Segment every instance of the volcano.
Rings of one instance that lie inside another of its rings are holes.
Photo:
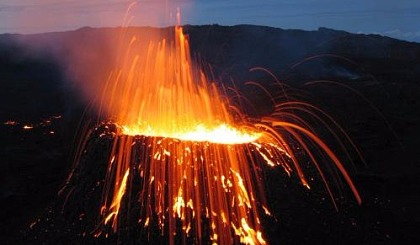
[[[196,27],[190,26],[185,28],[191,39],[191,49],[199,52],[214,68],[214,76],[227,84],[232,76],[242,91],[250,97],[255,108],[247,108],[248,114],[257,117],[274,110],[265,93],[246,88],[246,81],[256,81],[261,84],[266,84],[274,79],[266,73],[252,73],[248,76],[243,71],[260,65],[274,72],[277,77],[287,84],[297,87],[308,96],[311,103],[319,104],[337,119],[360,147],[368,167],[355,160],[357,171],[350,170],[364,201],[361,207],[351,200],[346,200],[337,213],[325,193],[309,191],[299,183],[299,178],[289,179],[282,170],[267,171],[264,175],[267,202],[274,217],[262,221],[269,242],[298,243],[302,241],[321,241],[349,243],[367,243],[401,241],[412,242],[417,240],[411,231],[418,226],[418,218],[412,211],[416,208],[418,184],[415,177],[418,172],[415,147],[418,137],[418,105],[416,101],[418,90],[416,83],[418,76],[418,44],[403,42],[379,36],[356,35],[324,29],[314,32],[286,31],[264,27],[244,26],[230,27],[212,26]],[[3,73],[3,80],[14,82],[2,83],[11,94],[2,97],[5,116],[2,132],[6,137],[4,151],[6,156],[16,155],[7,160],[5,173],[20,174],[11,167],[13,162],[21,163],[29,159],[43,166],[44,171],[35,176],[53,176],[54,162],[69,163],[62,158],[64,154],[54,155],[46,151],[35,160],[30,153],[12,154],[13,148],[30,147],[36,152],[43,148],[35,143],[47,133],[50,138],[45,138],[46,145],[63,152],[69,151],[67,147],[55,148],[53,142],[72,142],[65,129],[76,129],[78,119],[69,119],[82,110],[67,100],[71,88],[55,86],[56,82],[65,80],[56,72],[48,72],[55,67],[47,54],[32,46],[30,50],[15,52],[5,55],[2,61],[9,69]],[[94,232],[101,221],[96,218],[94,209],[100,210],[103,180],[109,158],[104,154],[112,150],[114,126],[107,124],[94,130],[85,146],[88,153],[81,158],[79,167],[75,168],[69,186],[75,188],[64,188],[61,194],[44,214],[39,215],[41,208],[34,208],[34,213],[27,213],[20,224],[26,223],[28,228],[22,228],[27,242],[43,241],[75,243],[115,242],[133,239],[142,240],[148,235],[129,231],[117,231],[121,236],[109,234],[109,240],[103,237],[92,238],[91,227]],[[105,30],[85,28],[74,32],[25,36],[19,36],[18,40],[29,39],[56,44],[57,52],[65,52],[66,41],[99,36],[110,29]],[[8,193],[2,196],[16,204],[3,210],[13,210],[24,205],[23,200],[32,200],[34,195],[24,188],[23,196],[16,194],[17,184],[7,179]],[[39,184],[39,188],[49,193],[49,202],[53,201],[59,186],[70,166],[59,168],[60,175],[50,180],[55,187],[45,188],[45,184]],[[62,115],[65,120],[54,121],[50,124],[40,124],[38,118],[45,118],[56,113]],[[36,91],[21,91],[33,81],[46,86],[36,86]],[[168,237],[162,237],[159,230],[153,230],[150,235],[167,242]],[[40,183],[21,177],[19,183]],[[53,107],[48,100],[54,101],[59,98],[60,103]],[[259,48],[252,52],[244,51],[249,49],[249,45]],[[139,228],[136,224],[126,226],[129,230]],[[21,235],[16,235],[10,240],[21,241]],[[39,103],[21,103],[31,98]],[[23,115],[15,111],[36,111]],[[344,87],[356,89],[363,97]],[[337,81],[346,86],[335,85],[329,81]],[[256,40],[267,45],[252,45]],[[298,43],[302,44],[300,48],[291,48]],[[5,220],[12,220],[12,211]],[[48,200],[38,202],[47,206]],[[269,57],[265,49],[273,51]],[[14,54],[20,54],[21,58],[17,60]],[[125,220],[129,223],[137,218],[134,214],[133,220]],[[309,235],[302,237],[302,230]],[[376,109],[371,109],[370,103],[374,104]],[[378,110],[384,116],[376,116]],[[274,86],[269,88],[275,90],[280,88]],[[286,52],[287,49],[300,52]],[[11,36],[3,36],[5,41]],[[287,43],[287,38],[295,41]],[[128,201],[122,206],[130,206]],[[253,57],[242,58],[248,54]],[[33,110],[36,105],[39,110]],[[404,147],[400,148],[399,141]]]

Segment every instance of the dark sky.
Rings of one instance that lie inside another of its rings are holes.
[[[176,22],[174,17],[170,13],[176,12],[176,8],[181,7],[183,24],[219,24],[223,25],[250,24],[264,25],[289,29],[298,29],[313,30],[322,26],[357,33],[375,33],[420,42],[420,0],[414,0],[138,0],[136,5],[132,9],[129,16],[133,16],[130,22],[131,25],[142,25],[161,26],[172,25]],[[85,26],[118,26],[122,24],[125,12],[131,1],[123,0],[0,0],[0,33],[11,32],[28,33],[70,30]]]

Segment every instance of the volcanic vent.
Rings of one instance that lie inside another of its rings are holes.
[[[335,196],[320,163],[330,162],[346,181],[359,203],[360,197],[341,161],[330,147],[313,132],[311,124],[297,115],[297,111],[316,119],[335,136],[341,132],[332,132],[338,127],[332,119],[315,107],[305,103],[288,101],[277,104],[271,116],[261,119],[249,120],[239,109],[231,105],[219,90],[215,83],[209,82],[204,72],[192,62],[187,38],[180,27],[176,26],[171,32],[173,38],[158,37],[147,42],[141,42],[138,36],[129,37],[127,44],[116,61],[117,66],[111,73],[95,103],[102,117],[110,121],[100,123],[81,138],[75,166],[61,194],[64,217],[74,223],[69,226],[86,227],[78,233],[85,237],[93,236],[99,239],[114,239],[123,243],[144,241],[155,242],[157,237],[171,243],[205,243],[230,244],[234,243],[255,244],[266,244],[260,219],[262,214],[270,214],[265,202],[263,183],[261,172],[264,167],[281,167],[290,175],[294,172],[303,185],[310,188],[298,155],[305,153],[306,159],[312,163],[330,196]]]

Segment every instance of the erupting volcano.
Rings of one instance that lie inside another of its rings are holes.
[[[304,113],[314,119],[340,140],[341,136],[347,137],[333,119],[317,108],[306,103],[287,101],[277,104],[274,111],[270,116],[260,119],[250,119],[237,107],[230,105],[227,94],[221,93],[216,83],[210,82],[202,68],[191,60],[188,38],[183,34],[182,27],[175,26],[171,37],[152,40],[145,46],[140,43],[141,36],[134,36],[126,46],[122,46],[116,68],[111,72],[97,103],[102,118],[109,118],[108,122],[100,124],[102,128],[114,128],[98,136],[111,138],[113,142],[104,183],[101,207],[98,211],[101,217],[94,235],[101,236],[124,230],[125,220],[134,217],[142,229],[152,229],[153,225],[173,244],[177,238],[185,242],[187,238],[196,243],[210,241],[215,244],[230,244],[239,242],[246,244],[265,244],[260,215],[270,215],[264,194],[263,166],[283,168],[289,175],[296,173],[302,184],[310,188],[300,161],[302,153],[313,164],[333,201],[335,193],[329,186],[322,165],[328,162],[337,170],[345,180],[359,203],[361,199],[353,183],[338,157],[330,147],[313,132],[314,126],[294,112]],[[86,153],[86,140],[84,140],[76,160],[80,161]],[[84,137],[92,137],[91,132]]]

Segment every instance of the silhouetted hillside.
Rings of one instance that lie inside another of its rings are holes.
[[[280,76],[284,74],[305,72],[312,69],[311,76],[355,78],[369,75],[382,76],[392,75],[392,70],[404,75],[407,81],[415,80],[420,71],[420,44],[403,41],[377,35],[352,34],[347,32],[321,28],[317,31],[285,30],[277,28],[259,26],[243,25],[229,27],[216,25],[207,26],[185,26],[184,30],[190,37],[192,53],[200,56],[200,59],[211,66],[217,80],[228,81],[232,78],[239,83],[252,77],[258,77],[262,74],[249,74],[248,70],[255,67],[263,67]],[[14,42],[11,47],[2,50],[2,60],[18,60],[21,54],[25,55],[25,50],[14,52],[17,48],[14,40],[19,40],[26,46],[30,45],[32,52],[39,54],[52,54],[55,59],[67,61],[71,57],[77,56],[78,61],[96,63],[102,67],[107,67],[113,55],[110,50],[118,45],[119,37],[121,30],[114,28],[87,28],[74,31],[59,33],[52,33],[29,35],[0,35],[0,44]],[[142,27],[136,28],[129,28],[126,36],[138,35],[140,39],[144,37],[144,33],[158,33],[160,29]],[[171,27],[165,31],[170,34]]]

